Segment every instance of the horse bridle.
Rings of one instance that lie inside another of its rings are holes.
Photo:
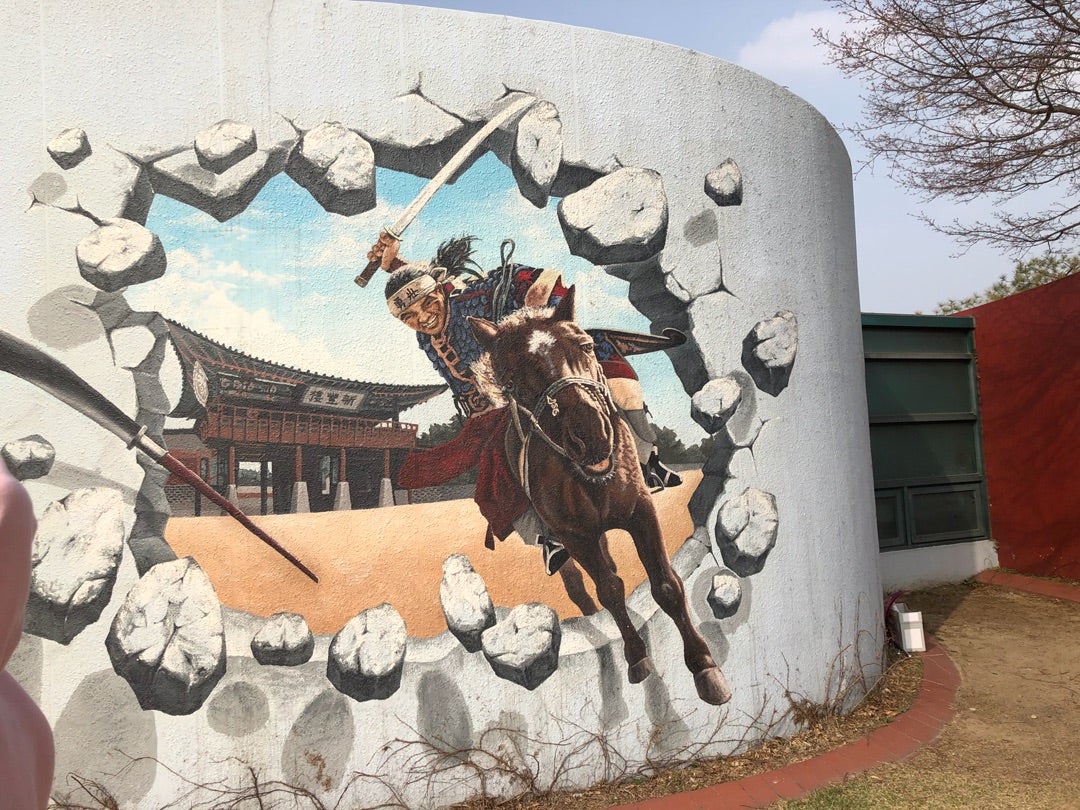
[[[567,376],[555,380],[541,395],[531,410],[518,402],[512,393],[507,392],[513,422],[518,436],[522,443],[520,473],[525,494],[532,500],[528,478],[528,453],[531,437],[536,434],[558,455],[566,459],[578,475],[593,483],[607,483],[613,476],[615,467],[614,462],[606,473],[598,474],[591,473],[569,457],[562,445],[550,437],[540,424],[538,415],[542,415],[545,409],[550,410],[553,417],[558,418],[560,409],[555,396],[568,387],[577,386],[598,392],[609,410],[608,417],[612,420],[618,418],[618,412],[606,381],[577,376]],[[612,452],[608,458],[614,455],[616,433],[614,420],[612,422]],[[524,430],[521,420],[523,414],[529,423],[528,433]]]

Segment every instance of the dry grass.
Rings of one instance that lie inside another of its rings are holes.
[[[594,810],[693,790],[765,772],[815,756],[862,737],[906,710],[917,696],[922,673],[922,661],[893,651],[886,674],[858,707],[843,718],[824,711],[802,731],[793,737],[768,741],[738,756],[701,761],[648,778],[640,778],[613,784],[602,784],[584,791],[518,798],[510,801],[478,800],[456,806],[462,810]]]
[[[801,800],[776,804],[786,810],[846,810],[987,808],[991,810],[1067,810],[1080,807],[1080,665],[1080,604],[1025,594],[994,587],[966,584],[945,586],[911,595],[908,604],[924,612],[924,619],[962,671],[962,683],[957,698],[957,716],[937,740],[903,763],[883,766]]]

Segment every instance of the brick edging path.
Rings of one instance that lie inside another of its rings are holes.
[[[934,740],[955,714],[953,705],[960,680],[959,672],[944,650],[931,635],[926,634],[928,650],[922,654],[923,670],[919,693],[910,709],[888,724],[873,731],[865,737],[813,758],[775,770],[685,793],[665,796],[620,806],[614,810],[714,810],[718,808],[762,808],[781,800],[796,799],[879,765],[903,760]],[[977,582],[1080,603],[1080,585],[1046,580],[995,570],[986,570],[974,577]]]
[[[659,797],[636,803],[619,806],[616,810],[713,810],[720,808],[762,808],[783,799],[795,799],[881,764],[903,760],[936,738],[943,728],[954,716],[953,703],[960,681],[959,673],[949,657],[933,637],[927,634],[927,651],[922,653],[923,671],[918,697],[909,709],[890,723],[874,730],[864,737],[818,756],[771,771],[690,792]]]
[[[989,569],[981,572],[974,577],[975,581],[984,584],[998,586],[1034,594],[1076,602],[1080,602],[1080,585],[1064,582],[1041,579],[1021,574],[1006,572],[994,569]]]

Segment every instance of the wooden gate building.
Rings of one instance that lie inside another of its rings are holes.
[[[399,385],[349,380],[283,366],[246,355],[171,321],[166,321],[183,373],[183,391],[170,416],[195,420],[191,428],[165,430],[165,441],[170,451],[237,504],[243,490],[257,490],[259,504],[242,504],[246,511],[284,513],[372,507],[393,504],[393,481],[406,453],[416,445],[417,425],[399,421],[400,412],[446,391],[446,385]],[[191,501],[190,489],[165,485],[175,514],[199,514],[200,504]],[[241,481],[240,464],[245,462],[249,476]]]

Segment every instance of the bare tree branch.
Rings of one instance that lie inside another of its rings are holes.
[[[863,121],[848,129],[871,157],[887,161],[891,178],[925,200],[989,198],[999,210],[992,222],[946,223],[928,220],[936,229],[956,237],[964,244],[989,243],[1017,255],[1034,246],[1080,240],[1080,207],[1066,203],[1048,205],[1046,200],[1074,200],[1080,190],[1080,20],[1076,3],[1051,0],[831,0],[846,23],[843,32],[815,31],[818,40],[828,48],[831,63],[863,85]]]

